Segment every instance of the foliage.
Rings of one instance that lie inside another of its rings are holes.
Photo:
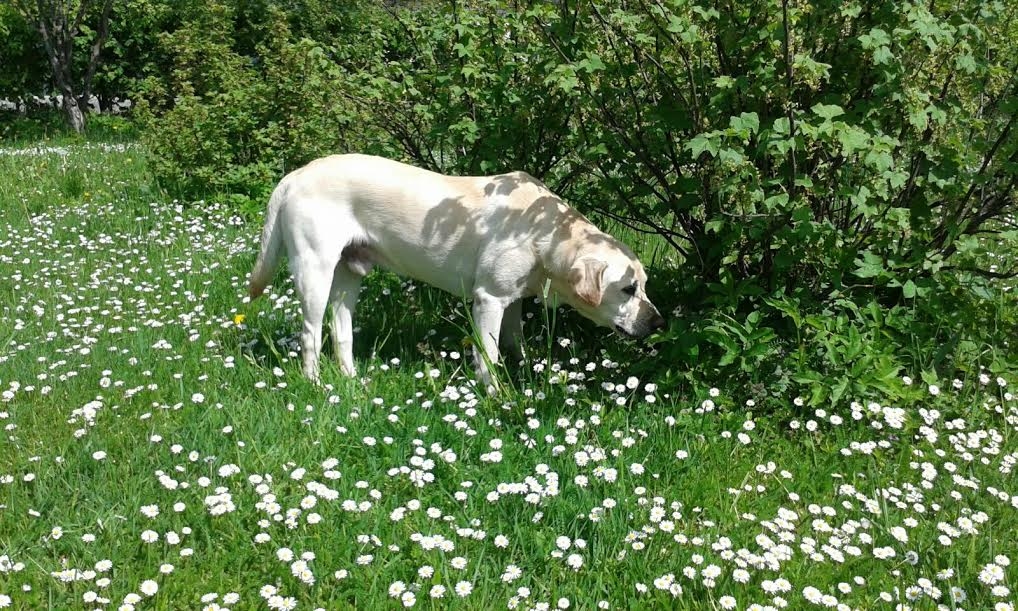
[[[959,237],[974,234],[1013,207],[1018,143],[1011,129],[1018,113],[1011,55],[1000,54],[1011,44],[1001,37],[1014,13],[1001,3],[867,5],[825,1],[808,5],[755,3],[704,8],[688,2],[668,2],[643,11],[591,6],[572,18],[586,23],[585,49],[562,54],[578,83],[566,79],[560,86],[581,88],[586,101],[580,128],[598,176],[586,201],[618,201],[608,210],[662,234],[687,258],[687,267],[709,283],[730,273],[767,290],[806,284],[818,291],[898,287],[908,297],[959,248]],[[597,52],[597,70],[581,70]]]
[[[145,84],[152,97],[139,103],[139,115],[145,129],[145,141],[153,156],[153,170],[168,184],[193,192],[225,191],[262,197],[281,174],[319,156],[346,148],[344,126],[352,122],[349,105],[336,89],[342,75],[324,47],[306,38],[291,42],[286,21],[280,13],[274,13],[273,30],[258,49],[261,60],[258,65],[230,47],[233,17],[228,4],[195,2],[180,29],[165,36],[163,42],[175,57],[171,81],[167,84],[151,79]],[[174,91],[172,107],[160,107]]]
[[[875,290],[906,299],[933,289],[931,278],[952,257],[973,247],[973,237],[1003,219],[1014,204],[1018,143],[1013,126],[1018,113],[1011,38],[1015,16],[1007,4],[970,2],[960,6],[904,4],[874,7],[836,2],[785,5],[766,3],[709,8],[678,0],[652,5],[533,3],[509,12],[496,2],[432,3],[361,12],[366,18],[345,21],[346,37],[318,43],[337,69],[322,68],[335,94],[357,105],[359,123],[380,137],[363,138],[361,150],[397,156],[440,171],[471,174],[525,168],[584,208],[661,237],[686,261],[687,292],[702,297],[725,285],[739,287],[735,301],[805,284],[817,295]],[[176,34],[175,55],[194,74],[176,81],[227,94],[225,83],[201,83],[225,67],[192,53],[201,43]],[[252,68],[264,79],[281,58],[263,43]],[[219,44],[235,48],[253,35],[232,36],[229,29],[217,32]]]
[[[42,47],[50,68],[49,74],[56,91],[61,96],[61,105],[65,112],[69,125],[79,134],[85,129],[85,111],[92,94],[92,88],[96,72],[101,64],[103,56],[103,48],[108,37],[113,0],[76,0],[69,2],[32,2],[25,0],[12,0],[10,4],[26,23],[37,30]]]
[[[170,55],[157,43],[162,32],[175,31],[180,25],[180,13],[186,3],[175,3],[168,0],[122,0],[114,5],[110,20],[110,36],[103,49],[106,59],[97,72],[94,89],[102,110],[109,110],[114,99],[128,99],[140,95],[144,82],[168,72],[170,65]]]
[[[48,83],[45,79],[49,71],[45,56],[37,46],[37,33],[15,8],[7,3],[0,3],[0,91],[4,92],[4,97],[13,101],[31,94],[39,94],[46,90]]]
[[[448,9],[439,4],[391,13],[386,17],[398,27],[385,29],[376,39],[386,60],[359,72],[350,93],[372,121],[377,122],[397,147],[395,154],[421,166],[450,174],[488,174],[523,168],[541,178],[558,169],[557,187],[582,172],[565,153],[579,145],[575,124],[576,104],[573,96],[548,82],[554,77],[556,50],[542,40],[528,13],[504,10],[499,3],[479,2],[464,8],[453,2]]]

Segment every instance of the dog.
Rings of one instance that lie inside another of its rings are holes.
[[[447,176],[376,156],[349,154],[320,158],[284,176],[269,199],[258,258],[248,281],[251,300],[265,292],[285,249],[304,318],[301,336],[303,374],[318,382],[323,321],[329,304],[332,311],[331,338],[341,372],[356,377],[352,348],[352,319],[363,277],[376,265],[461,296],[473,297],[472,316],[481,345],[473,348],[475,374],[490,392],[498,388],[488,366],[500,362],[499,344],[515,357],[521,357],[521,299],[536,296],[567,303],[594,322],[632,338],[642,338],[663,327],[666,321],[645,294],[647,274],[629,247],[603,232],[549,190],[544,184],[523,171],[491,176]]]

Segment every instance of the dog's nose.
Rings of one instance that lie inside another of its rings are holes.
[[[666,325],[666,320],[660,314],[656,314],[650,323],[650,328],[651,332],[657,331],[663,329]]]

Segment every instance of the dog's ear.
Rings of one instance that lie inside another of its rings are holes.
[[[584,302],[594,307],[600,306],[603,294],[603,278],[607,265],[604,261],[591,258],[583,258],[570,269],[569,276],[569,281],[576,295]]]

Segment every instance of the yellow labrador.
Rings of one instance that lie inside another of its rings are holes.
[[[499,339],[512,354],[520,354],[521,298],[542,294],[547,283],[556,298],[568,303],[592,321],[632,337],[644,337],[666,322],[645,294],[646,274],[640,262],[626,245],[602,232],[533,177],[523,172],[481,177],[446,176],[379,157],[351,154],[324,157],[284,176],[270,198],[258,258],[250,278],[249,291],[252,300],[263,293],[285,248],[303,313],[302,347],[303,371],[311,379],[318,380],[323,321],[328,303],[332,305],[331,335],[339,365],[346,375],[356,375],[352,352],[352,317],[363,276],[376,264],[455,294],[473,297],[472,315],[484,349],[474,348],[475,371],[490,390],[493,381],[486,364],[499,362]]]

